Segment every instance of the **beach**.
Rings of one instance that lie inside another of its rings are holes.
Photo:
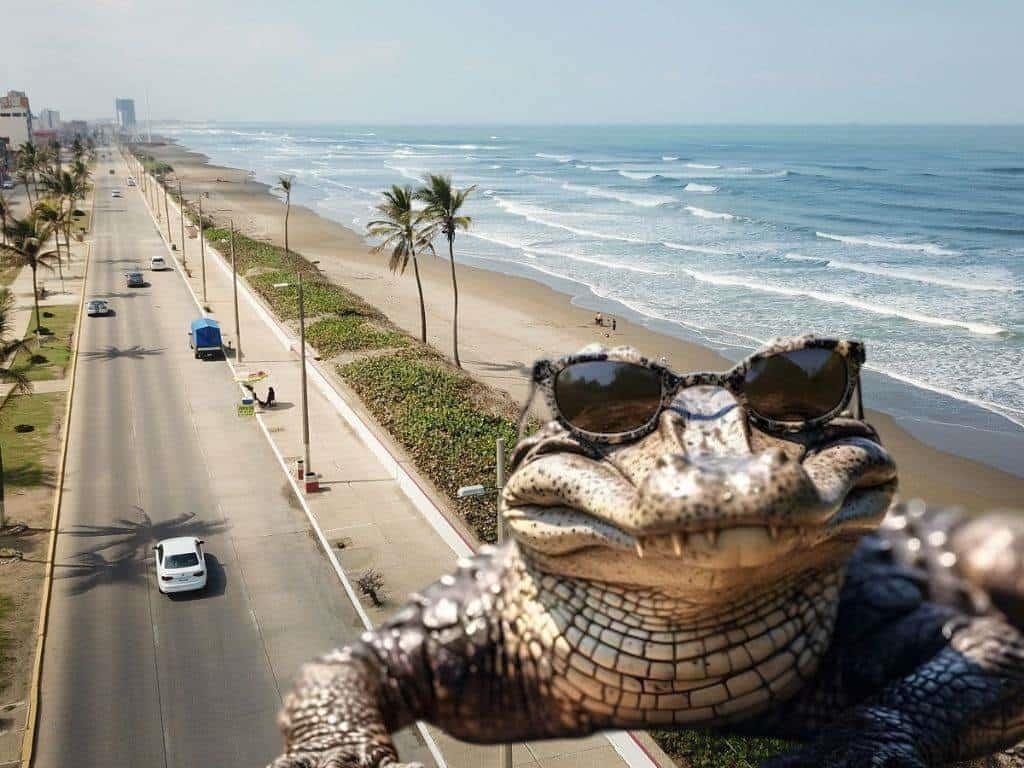
[[[464,368],[476,378],[504,392],[521,404],[529,390],[527,376],[534,359],[571,352],[595,342],[608,346],[629,345],[652,357],[664,356],[675,371],[725,370],[733,364],[716,351],[635,321],[594,295],[589,307],[573,303],[571,296],[534,280],[462,263],[458,264],[460,353]],[[868,416],[899,465],[902,498],[921,497],[933,505],[960,505],[972,511],[1018,506],[1024,498],[1024,477],[958,454],[984,454],[984,450],[941,450],[914,437],[891,417],[872,409],[867,401]],[[301,205],[293,205],[289,225],[290,248],[316,261],[328,278],[355,292],[412,335],[419,336],[419,307],[411,268],[404,276],[389,273],[385,256],[373,254],[360,234]],[[172,165],[188,200],[208,192],[203,211],[223,224],[230,218],[241,233],[283,245],[284,206],[266,185],[251,179],[249,172],[210,164],[202,154],[171,143],[147,146],[147,152]],[[427,307],[428,342],[447,355],[451,354],[452,314],[451,282],[447,254],[439,245],[438,256],[420,256],[420,267]],[[952,434],[967,449],[970,442],[988,440],[987,431],[966,429],[944,431],[942,439],[950,442]],[[474,240],[456,237],[456,256],[472,258]],[[617,329],[594,324],[595,308],[603,311],[607,322],[614,315]],[[198,242],[189,240],[186,255],[190,262],[198,257]]]

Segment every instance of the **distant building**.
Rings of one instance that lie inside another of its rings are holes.
[[[60,136],[62,141],[66,143],[70,143],[74,141],[76,137],[81,139],[83,142],[89,137],[89,130],[87,122],[82,120],[64,121],[60,127]]]
[[[6,138],[10,146],[15,149],[32,138],[32,116],[28,98],[24,92],[10,90],[6,96],[0,96],[0,137]]]
[[[51,146],[53,143],[58,141],[58,132],[55,130],[41,130],[37,129],[33,131],[33,143],[40,148],[45,148]]]
[[[38,128],[45,130],[58,130],[61,122],[59,110],[50,109],[42,109],[38,116]]]
[[[134,100],[129,98],[117,98],[115,101],[115,108],[117,127],[119,131],[133,136],[136,132],[136,121]]]

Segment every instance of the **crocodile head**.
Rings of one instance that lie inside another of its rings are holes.
[[[841,565],[861,536],[879,526],[896,490],[896,468],[872,427],[859,419],[840,417],[813,431],[778,435],[759,431],[728,392],[716,387],[694,387],[680,391],[651,434],[623,444],[595,446],[580,441],[554,421],[519,443],[502,497],[502,509],[508,529],[524,555],[540,570],[556,575],[685,595],[705,604],[736,589],[752,589],[777,583],[786,576]],[[636,352],[620,348],[608,354],[627,359]]]

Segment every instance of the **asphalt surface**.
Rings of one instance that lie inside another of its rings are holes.
[[[97,194],[87,298],[109,298],[116,315],[105,318],[84,318],[48,634],[46,639],[35,766],[54,767],[260,766],[270,760],[281,748],[274,718],[299,663],[356,636],[362,627],[322,553],[318,551],[276,459],[253,420],[236,417],[233,408],[239,393],[224,362],[195,360],[187,347],[186,324],[199,313],[181,278],[173,272],[149,272],[149,258],[167,254],[138,192],[125,186],[126,166],[100,164],[96,170]],[[156,587],[152,546],[162,538],[195,534],[207,541],[209,584],[206,591],[189,596],[164,597]],[[150,286],[126,289],[123,272],[141,267]],[[123,199],[109,197],[113,186],[121,187]]]

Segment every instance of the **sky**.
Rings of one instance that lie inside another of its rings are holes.
[[[341,0],[74,0],[51,0],[44,3],[13,2],[3,15],[8,24],[0,40],[0,90],[26,90],[34,110],[58,108],[64,119],[110,117],[115,96],[135,97],[138,118],[145,118],[147,92],[153,119],[248,121],[390,123],[1024,123],[1024,44],[1024,3],[1019,0],[790,1],[528,0],[367,1]]]

